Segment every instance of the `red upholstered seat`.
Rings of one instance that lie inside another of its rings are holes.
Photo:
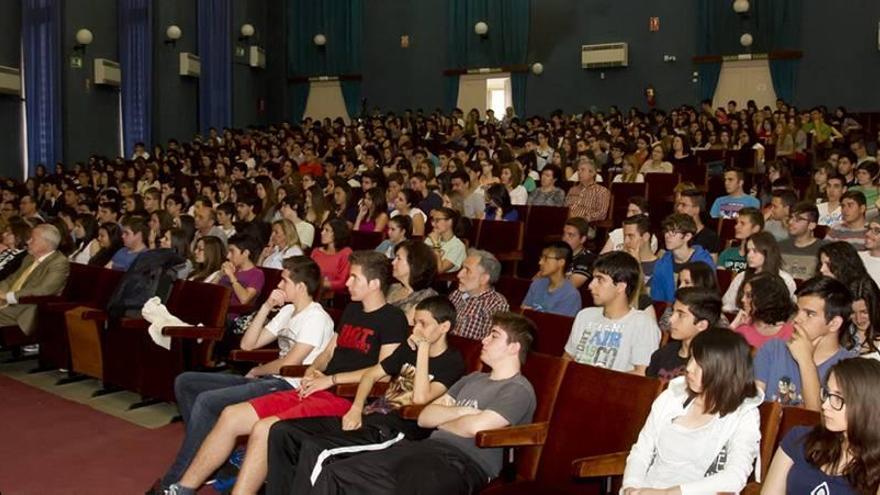
[[[661,381],[570,362],[558,392],[549,422],[478,433],[477,438],[478,445],[485,446],[521,445],[538,444],[542,446],[532,477],[524,466],[518,466],[519,479],[509,483],[498,483],[487,489],[484,493],[546,493],[589,493],[591,488],[579,483],[572,476],[572,461],[582,457],[628,450],[634,442],[646,419],[654,399],[661,389]]]
[[[562,356],[564,348],[570,334],[574,319],[568,316],[550,313],[540,312],[527,309],[523,309],[522,314],[526,317],[531,319],[537,326],[537,333],[532,347],[534,351],[555,356]]]

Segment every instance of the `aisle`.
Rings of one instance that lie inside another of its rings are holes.
[[[143,428],[83,405],[56,396],[0,375],[0,482],[0,492],[4,495],[40,495],[63,494],[77,495],[142,494],[167,466],[179,445],[182,433],[182,423],[175,423],[156,429]]]

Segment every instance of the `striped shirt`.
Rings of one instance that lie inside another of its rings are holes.
[[[850,243],[857,251],[861,251],[865,250],[865,240],[866,228],[853,229],[846,227],[842,224],[836,226],[831,228],[825,238],[826,242],[844,241]]]
[[[579,184],[571,187],[566,197],[565,204],[570,208],[569,217],[581,217],[590,222],[600,221],[606,218],[611,199],[610,191],[606,188],[594,182],[593,184],[586,186]]]

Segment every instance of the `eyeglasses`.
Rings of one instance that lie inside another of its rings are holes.
[[[875,235],[880,235],[880,227],[871,227],[867,230],[870,232]]]
[[[839,411],[844,407],[845,403],[845,399],[841,396],[837,394],[831,393],[827,388],[823,387],[821,390],[821,398],[823,403],[827,401],[832,409]]]
[[[447,217],[432,217],[431,221],[432,223],[436,223],[442,221],[449,220],[449,218]]]

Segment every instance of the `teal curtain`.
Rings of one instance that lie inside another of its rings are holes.
[[[362,93],[360,80],[345,80],[340,82],[342,92],[347,112],[350,118],[353,120],[359,117],[361,113],[361,97]]]
[[[698,64],[699,84],[699,97],[701,101],[706,100],[712,100],[720,77],[721,66],[721,62],[714,62],[710,63]]]
[[[511,73],[512,101],[514,109],[520,113],[516,114],[521,117],[525,117],[526,87],[529,75],[528,72]]]
[[[775,60],[771,59],[769,62],[772,82],[777,98],[780,98],[789,103],[793,101],[799,62],[799,60],[793,59],[783,59]]]
[[[799,50],[801,41],[802,0],[751,0],[749,13],[741,17],[732,10],[732,2],[699,0],[697,4],[697,54],[722,56],[739,54],[744,52],[761,53],[783,50]],[[798,60],[770,60],[770,68],[775,92],[778,97],[790,102],[793,97]],[[701,96],[711,98],[717,81],[720,64],[701,64],[700,71]],[[754,40],[752,46],[747,49],[739,44],[740,36],[746,32],[751,33]],[[711,94],[705,96],[709,90],[711,85]]]
[[[457,106],[457,102],[459,87],[459,82],[460,76],[456,75],[445,76],[445,84],[444,101],[447,111],[451,112]]]
[[[448,0],[449,15],[448,40],[449,63],[452,69],[462,69],[527,64],[528,37],[530,24],[530,0]],[[525,85],[526,77],[512,77],[515,110],[521,114],[525,114]],[[450,77],[447,86],[447,106],[450,102],[450,97],[454,94],[457,101],[458,77]],[[474,33],[474,25],[480,21],[486,22],[489,27],[488,35],[483,38]],[[454,82],[455,91],[448,89]]]
[[[361,56],[363,13],[363,0],[290,0],[288,4],[288,75],[292,77],[337,76],[345,74],[358,74],[361,70]],[[301,120],[308,96],[308,84],[294,83],[293,87],[292,108],[294,122]],[[346,106],[350,114],[360,106],[360,81],[344,81],[342,85]],[[327,37],[326,45],[319,47],[314,44],[313,37],[320,33]]]
[[[288,92],[290,96],[289,100],[291,105],[290,112],[291,119],[293,123],[297,123],[301,122],[304,114],[309,94],[310,84],[307,80],[303,82],[296,82],[288,84]]]

